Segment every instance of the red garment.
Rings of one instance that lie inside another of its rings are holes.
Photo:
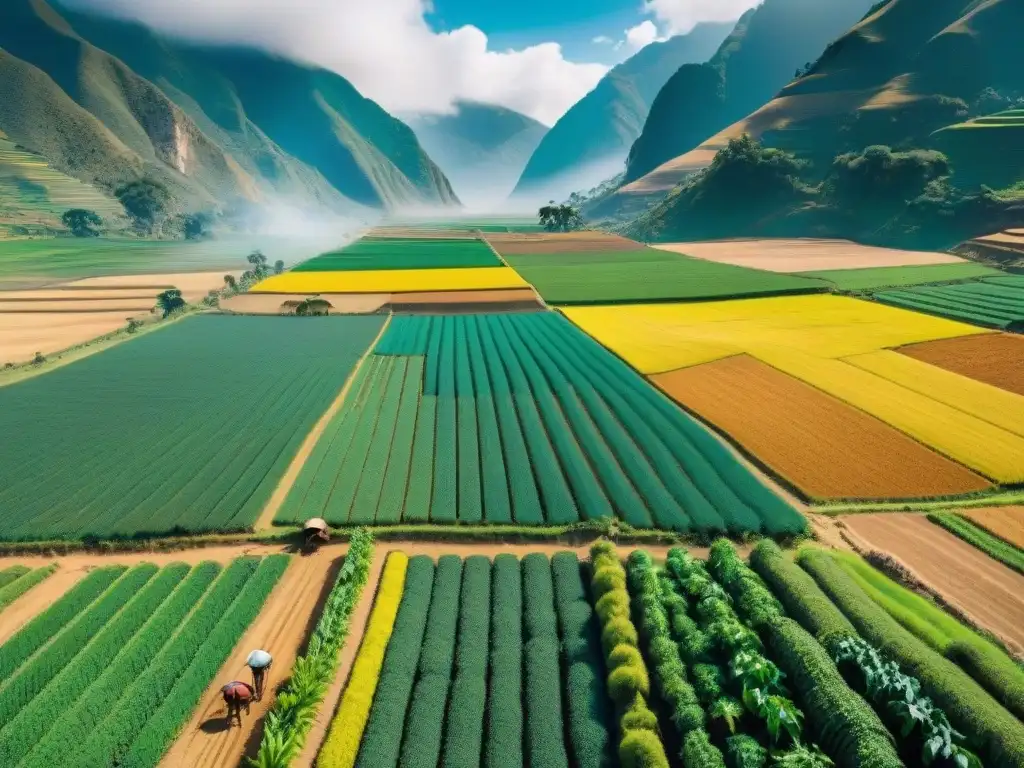
[[[244,702],[252,699],[255,695],[255,691],[249,684],[238,681],[234,681],[223,686],[222,691],[226,699],[233,699]]]

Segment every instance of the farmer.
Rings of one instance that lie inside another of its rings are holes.
[[[230,729],[232,718],[236,719],[241,727],[241,710],[243,705],[247,714],[249,714],[249,708],[255,692],[252,686],[247,683],[237,681],[233,681],[222,687],[222,692],[227,708],[227,724]]]
[[[266,674],[270,669],[273,660],[271,654],[264,650],[258,649],[251,652],[248,657],[246,663],[251,670],[256,694],[255,701],[261,701],[263,696],[265,684]]]

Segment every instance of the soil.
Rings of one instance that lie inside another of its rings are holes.
[[[846,529],[868,548],[890,554],[911,570],[913,574],[979,626],[990,631],[1006,644],[1008,649],[1017,656],[1024,652],[1024,576],[1018,574],[920,515],[908,514],[863,514],[842,518]]]
[[[86,575],[95,565],[71,562],[62,559],[60,567],[51,575],[19,597],[0,613],[0,646],[14,634],[59,598]],[[40,562],[32,563],[33,567],[42,567],[52,562],[53,558],[45,558]]]
[[[244,314],[263,314],[270,315],[291,314],[290,310],[282,312],[282,304],[287,301],[301,301],[312,296],[308,294],[273,294],[245,293],[220,301],[221,311]],[[378,311],[387,305],[391,298],[391,294],[341,294],[331,295],[328,300],[331,305],[330,314],[370,314]]]
[[[1024,395],[1024,337],[1011,334],[969,335],[968,336],[928,342],[901,347],[896,351],[924,362],[973,379],[978,380],[1017,394]]]
[[[1016,250],[1024,250],[1024,230],[1007,230],[1003,232],[977,238],[975,240],[983,244],[993,244],[1002,247],[1007,247]]]
[[[273,520],[295,482],[311,453],[327,426],[343,405],[358,371],[384,334],[390,322],[390,315],[382,326],[378,334],[352,369],[348,377],[336,398],[310,431],[280,481],[256,523],[255,530],[259,531],[272,528]]]
[[[487,235],[487,240],[497,253],[505,256],[516,255],[597,252],[631,251],[643,248],[641,244],[620,236],[596,231],[565,233],[532,233]]]
[[[536,311],[543,308],[539,298],[532,288],[523,289],[402,293],[393,294],[390,306],[393,311],[419,314],[465,312],[493,312]]]
[[[961,515],[998,537],[1014,545],[1019,548],[1024,549],[1024,506],[1009,506],[1003,507],[973,509],[964,511]]]
[[[79,299],[68,299],[48,300],[34,299],[22,301],[8,300],[0,300],[0,314],[31,314],[80,313],[107,313],[116,312],[128,315],[152,311],[156,303],[155,297],[129,298]]]
[[[341,563],[338,554],[321,551],[311,556],[295,558],[274,589],[259,615],[246,632],[228,660],[215,676],[188,723],[160,763],[166,767],[209,768],[240,764],[247,753],[255,755],[261,738],[263,718],[273,703],[277,686],[287,677],[296,658],[304,649],[308,635],[312,630]],[[251,675],[245,663],[249,652],[258,648],[270,650],[275,660],[269,672],[263,700],[252,703],[249,713],[242,713],[242,725],[228,727],[221,686],[235,679],[251,683]]]
[[[157,293],[172,287],[179,288],[186,301],[193,302],[205,297],[210,290],[224,287],[224,275],[230,274],[237,278],[241,275],[240,271],[219,271],[212,272],[170,273],[138,275],[92,277],[65,283],[59,287],[124,288],[155,288]]]
[[[129,317],[147,313],[118,311],[96,312],[67,312],[63,311],[43,314],[29,313],[0,313],[0,363],[30,361],[38,351],[46,356],[125,327]]]
[[[954,263],[964,262],[961,258],[947,253],[908,251],[861,245],[850,241],[808,238],[804,239],[747,239],[661,244],[652,247],[716,262],[782,273],[847,269]]]
[[[966,468],[934,452],[890,426],[790,376],[747,355],[740,355],[651,377],[651,381],[679,403],[730,436],[749,453],[814,500],[863,499],[901,499],[964,494],[988,488],[992,484]]]

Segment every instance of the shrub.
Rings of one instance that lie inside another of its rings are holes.
[[[782,606],[767,588],[758,576],[743,563],[733,546],[726,539],[719,539],[712,545],[709,560],[710,569],[718,581],[725,586],[736,602],[737,612],[752,626],[756,628],[772,622],[782,614]]]
[[[630,616],[630,605],[628,595],[624,589],[606,593],[602,597],[598,599],[595,605],[595,610],[602,622],[606,623],[613,618],[623,618],[628,620]]]
[[[711,743],[707,732],[702,729],[696,729],[687,734],[683,743],[682,757],[685,768],[725,768],[725,761],[720,751]]]
[[[618,751],[620,763],[624,768],[668,768],[669,764],[662,744],[656,733],[646,729],[625,730]]]
[[[607,652],[621,644],[638,645],[638,634],[630,619],[618,617],[604,622],[601,637],[603,646]]]
[[[624,731],[633,730],[649,730],[656,733],[658,729],[658,721],[656,716],[647,706],[642,696],[638,694],[621,719],[621,726]]]
[[[979,755],[987,766],[1024,766],[1024,725],[1003,708],[966,673],[906,630],[878,605],[823,551],[808,547],[800,552],[797,558],[855,625],[860,633],[887,657],[897,662],[904,672],[917,678],[921,682],[922,691],[944,710],[955,729],[980,739]]]
[[[634,700],[637,693],[646,698],[650,691],[649,679],[645,669],[642,665],[632,664],[613,668],[609,674],[607,681],[609,694],[621,707]]]
[[[607,661],[609,669],[613,670],[621,666],[642,666],[644,662],[639,649],[634,646],[626,644],[620,644],[614,648],[608,656]]]
[[[768,754],[766,749],[758,743],[756,739],[748,735],[741,734],[726,738],[726,746],[725,761],[728,768],[765,768],[768,760]]]
[[[724,682],[724,677],[721,669],[717,665],[701,663],[693,666],[691,670],[691,676],[694,688],[700,701],[704,706],[708,706],[722,695]]]
[[[959,641],[953,643],[945,649],[944,656],[966,671],[1010,711],[1024,721],[1024,674],[1020,667],[999,650],[983,642]]]
[[[490,667],[490,682],[486,713],[487,723],[483,763],[486,768],[521,768],[523,761],[522,656],[522,577],[520,562],[511,553],[495,556],[492,568],[492,593]],[[398,714],[399,719],[405,714],[401,709]]]
[[[625,581],[625,577],[621,569],[612,567],[604,566],[596,570],[592,578],[592,588],[595,598],[599,598],[609,592],[616,590],[624,590],[626,586]]]

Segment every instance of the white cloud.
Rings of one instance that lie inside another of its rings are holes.
[[[608,36],[604,35],[600,35],[593,38],[591,42],[595,44],[611,44],[614,42],[612,38]]]
[[[648,45],[656,41],[665,39],[659,36],[657,26],[649,19],[625,31],[625,43],[631,51],[638,51]]]
[[[763,0],[644,0],[644,10],[668,27],[669,35],[688,33],[698,22],[724,22],[736,20],[746,11],[760,4]]]
[[[454,102],[461,99],[499,104],[522,112],[550,125],[596,84],[609,68],[601,64],[568,62],[557,43],[543,43],[518,50],[490,51],[486,34],[470,25],[442,33],[434,32],[423,18],[431,0],[66,0],[72,3],[144,22],[166,32],[205,42],[252,44],[281,55],[301,59],[343,74],[364,94],[392,112],[450,113]]]

